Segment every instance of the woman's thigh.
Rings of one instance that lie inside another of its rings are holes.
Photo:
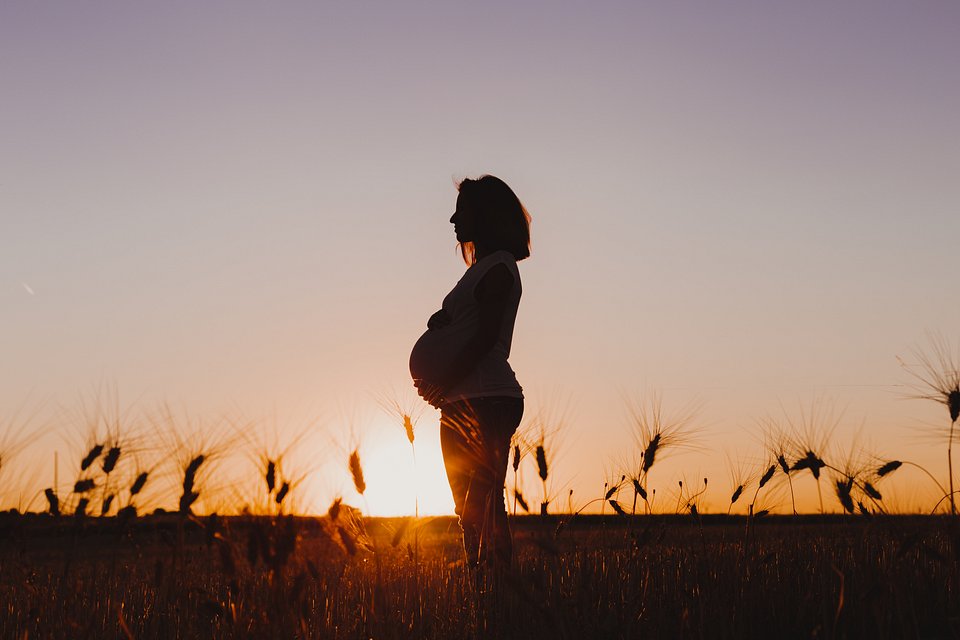
[[[493,398],[482,398],[456,403],[444,409],[441,416],[441,442],[446,441],[444,456],[455,458],[457,463],[462,464],[472,461],[476,465],[487,466],[494,462],[494,468],[499,467],[499,458],[507,456],[510,441],[522,418],[524,405],[521,398],[495,397]]]
[[[500,397],[496,398],[483,398],[476,401],[475,407],[480,433],[488,449],[506,453],[509,448],[510,440],[518,427],[522,418],[524,407],[523,400],[519,398]]]

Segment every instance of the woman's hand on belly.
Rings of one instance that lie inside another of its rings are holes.
[[[440,329],[449,325],[452,320],[449,313],[443,309],[440,309],[429,318],[427,324],[427,328],[431,330]]]
[[[415,379],[414,384],[417,389],[418,393],[422,399],[435,408],[439,409],[444,401],[444,394],[445,390],[439,385],[420,379]]]

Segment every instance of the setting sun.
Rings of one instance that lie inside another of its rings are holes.
[[[375,431],[380,435],[362,443],[359,451],[367,488],[364,495],[370,513],[381,516],[405,516],[414,514],[417,499],[419,504],[419,516],[452,514],[454,507],[441,456],[437,421],[435,416],[428,414],[417,423],[415,443],[416,451],[416,467],[413,458],[412,449],[403,432],[402,425],[396,425],[392,428],[379,428]]]

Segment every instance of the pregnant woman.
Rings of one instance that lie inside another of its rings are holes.
[[[427,330],[416,343],[410,356],[410,370],[420,396],[441,411],[440,438],[445,466],[461,528],[468,566],[477,566],[481,554],[508,566],[513,552],[504,499],[504,484],[511,438],[523,415],[523,392],[508,361],[517,311],[521,295],[521,281],[516,262],[530,256],[529,215],[510,187],[500,179],[486,174],[477,180],[466,179],[459,183],[456,209],[451,220],[467,270],[428,321]]]

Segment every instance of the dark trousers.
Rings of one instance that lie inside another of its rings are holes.
[[[505,481],[511,439],[521,421],[524,405],[521,398],[493,397],[453,402],[443,407],[441,413],[440,442],[448,479],[464,536],[464,545],[469,561],[475,560],[483,548],[494,551],[498,559],[509,563],[512,551],[504,494]]]

